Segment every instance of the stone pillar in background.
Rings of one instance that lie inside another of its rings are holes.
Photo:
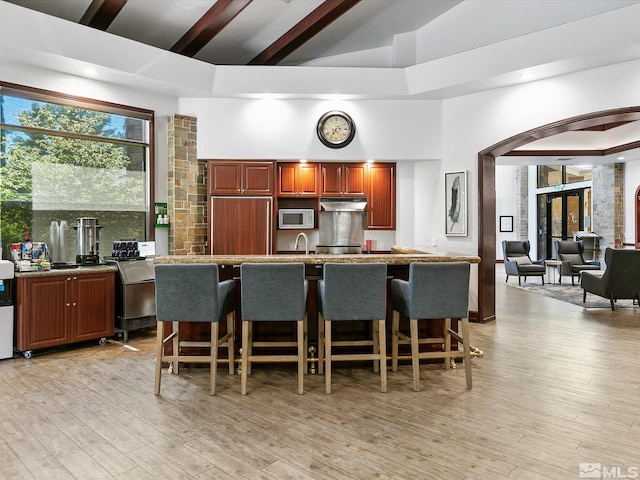
[[[529,189],[528,180],[528,165],[517,167],[516,174],[516,207],[514,221],[514,227],[515,239],[522,240],[529,238],[529,220],[528,205],[529,197],[528,193]]]
[[[168,128],[168,212],[170,226],[168,240],[168,255],[200,255],[206,253],[207,230],[206,209],[206,199],[207,193],[206,180],[206,162],[199,162],[197,158],[197,118],[175,114],[169,117]]]
[[[602,253],[607,246],[612,247],[622,242],[624,237],[624,163],[617,163],[594,167],[593,172],[592,190],[593,200],[593,231],[601,236],[600,241],[600,249]]]

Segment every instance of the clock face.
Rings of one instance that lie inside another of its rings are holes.
[[[344,112],[333,111],[325,114],[320,118],[317,128],[317,133],[319,138],[323,144],[331,148],[340,148],[346,146],[353,140],[355,133],[355,125],[350,117]]]

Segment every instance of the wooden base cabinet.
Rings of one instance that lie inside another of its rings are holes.
[[[32,350],[95,339],[105,340],[114,333],[115,272],[84,273],[63,271],[45,275],[31,274],[20,275],[17,280],[16,297],[16,348],[23,352],[25,357],[29,359]]]

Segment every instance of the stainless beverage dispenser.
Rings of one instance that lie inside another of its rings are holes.
[[[100,264],[99,251],[99,231],[100,227],[96,218],[84,218],[77,218],[77,223],[75,227],[76,231],[77,250],[76,261],[77,264]]]

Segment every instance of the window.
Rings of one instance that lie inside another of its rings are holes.
[[[149,186],[152,170],[150,137],[154,112],[32,89],[0,84],[0,233],[3,245],[23,241],[27,231],[33,241],[49,242],[52,222],[66,222],[69,230],[63,252],[52,261],[64,263],[75,261],[76,249],[75,226],[79,217],[97,218],[100,226],[99,252],[102,257],[111,255],[112,241],[124,238],[134,238],[140,241],[148,240],[149,210],[152,200]]]
[[[564,184],[569,184],[592,180],[592,166],[568,166],[547,165],[538,167],[538,188],[549,187]]]

